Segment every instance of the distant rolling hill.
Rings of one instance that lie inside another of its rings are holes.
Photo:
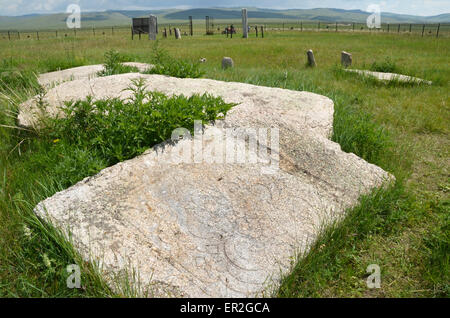
[[[82,27],[87,27],[126,26],[130,25],[132,17],[140,17],[154,14],[158,16],[159,22],[166,23],[186,22],[190,15],[196,20],[204,20],[205,16],[210,16],[217,20],[238,20],[242,17],[240,8],[200,8],[198,9],[179,10],[175,9],[153,10],[113,10],[102,12],[90,12],[82,14]],[[292,20],[335,22],[351,22],[364,23],[369,15],[369,13],[359,10],[348,10],[328,8],[306,9],[275,10],[270,9],[248,8],[249,18],[255,20],[273,21],[278,20]],[[33,14],[24,16],[10,17],[0,17],[0,30],[31,30],[54,29],[62,29],[66,28],[67,13],[61,13],[59,14]],[[382,23],[450,23],[450,13],[427,17],[389,13],[382,13]]]

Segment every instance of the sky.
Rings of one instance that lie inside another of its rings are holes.
[[[73,3],[80,5],[82,11],[101,11],[115,9],[124,9],[128,10],[145,9],[172,8],[179,8],[183,9],[192,8],[199,8],[223,6],[232,7],[253,7],[279,9],[295,9],[322,8],[359,9],[365,11],[370,4],[379,4],[382,12],[389,12],[425,16],[436,15],[444,13],[450,13],[450,0],[348,0],[274,0],[184,0],[186,1],[176,0],[65,0],[0,0],[0,15],[21,15],[37,13],[50,13],[65,12],[68,5]]]

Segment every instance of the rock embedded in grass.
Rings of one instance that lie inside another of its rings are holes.
[[[224,69],[233,68],[234,66],[234,62],[232,58],[230,57],[224,57],[222,60],[222,68]]]
[[[374,78],[378,80],[387,82],[394,81],[402,82],[407,83],[415,83],[419,84],[422,83],[430,85],[432,85],[432,82],[420,78],[399,74],[393,73],[379,72],[364,70],[351,69],[347,69],[344,71],[356,73],[363,76],[366,76]]]
[[[352,54],[348,53],[349,52],[342,51],[341,54],[341,63],[343,67],[348,67],[352,65]]]
[[[193,147],[192,140],[185,138],[174,144],[168,143],[149,150],[140,156],[103,170],[96,176],[88,178],[40,203],[35,210],[39,217],[52,223],[66,233],[70,230],[73,243],[84,259],[99,261],[110,284],[113,276],[131,267],[139,273],[141,285],[156,296],[223,297],[270,296],[270,290],[278,286],[280,277],[291,270],[292,258],[309,249],[317,237],[322,226],[341,219],[346,209],[358,204],[358,197],[392,180],[388,173],[352,154],[343,152],[339,145],[329,140],[333,121],[333,102],[326,97],[312,93],[203,79],[181,79],[155,75],[122,74],[113,76],[65,83],[50,90],[45,98],[56,115],[64,100],[84,98],[91,93],[95,99],[110,97],[130,98],[130,92],[124,91],[134,77],[147,78],[147,89],[160,91],[167,95],[186,95],[208,93],[222,97],[226,103],[240,103],[229,111],[225,120],[198,132],[197,147],[201,144],[203,158],[196,163],[198,152],[191,151],[190,162],[177,162],[183,152]],[[246,149],[249,160],[242,162],[226,161],[226,153],[231,149]],[[245,128],[279,128],[279,145],[271,141],[276,131],[267,131],[271,135],[257,134]],[[224,150],[222,158],[225,163],[211,163],[211,154],[220,154],[219,148]],[[219,127],[230,128],[227,134],[220,134]],[[258,148],[253,148],[250,140],[254,140]],[[33,107],[31,99],[27,107]]]

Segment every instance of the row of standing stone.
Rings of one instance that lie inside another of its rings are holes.
[[[341,63],[343,67],[348,67],[352,65],[352,54],[348,53],[349,52],[342,51],[341,54]],[[315,67],[316,63],[313,51],[308,49],[307,54],[307,61],[308,66]],[[229,57],[224,57],[222,61],[222,68],[225,69],[234,67],[234,61]]]
[[[352,65],[352,54],[348,53],[349,52],[342,51],[341,54],[341,63],[343,67],[348,67]],[[307,65],[311,67],[315,67],[317,65],[315,59],[313,51],[311,49],[307,51]]]

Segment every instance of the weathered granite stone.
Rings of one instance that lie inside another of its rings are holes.
[[[97,77],[97,73],[103,70],[103,64],[97,65],[91,65],[78,67],[64,70],[47,73],[39,75],[38,80],[39,84],[47,88],[50,88],[63,82],[81,79],[88,79]],[[140,72],[143,72],[154,66],[149,64],[144,63],[134,62],[126,62],[122,65],[137,67]]]
[[[174,31],[176,40],[177,39],[181,39],[181,33],[179,28],[175,28]]]
[[[307,62],[308,66],[313,67],[317,66],[316,65],[314,54],[312,50],[308,50],[307,53]]]
[[[352,55],[350,53],[343,51],[341,53],[341,63],[343,67],[348,67],[352,65]]]
[[[248,15],[247,10],[248,9],[244,8],[242,10],[242,22],[243,34],[243,38],[248,38]]]
[[[364,70],[348,69],[344,71],[357,73],[364,76],[369,76],[381,81],[388,81],[386,82],[393,81],[407,82],[416,83],[424,83],[432,86],[432,82],[419,78],[400,74],[392,73],[379,72]]]
[[[234,67],[234,62],[232,58],[228,57],[224,57],[222,61],[222,67],[223,69],[232,68]]]
[[[149,39],[152,40],[156,40],[158,28],[157,23],[157,17],[153,15],[150,15],[149,22]]]
[[[323,226],[342,218],[346,209],[357,204],[358,197],[384,184],[391,178],[388,173],[352,154],[344,153],[337,144],[329,140],[333,119],[333,103],[329,98],[311,93],[202,79],[180,79],[157,75],[123,74],[89,80],[79,80],[62,84],[50,90],[45,98],[54,116],[64,100],[79,99],[91,94],[96,99],[107,97],[128,97],[130,92],[123,91],[133,78],[142,77],[147,79],[147,89],[160,91],[168,95],[190,95],[204,92],[223,97],[226,102],[240,103],[228,113],[225,120],[216,123],[216,127],[207,126],[201,139],[184,138],[175,144],[166,144],[149,150],[141,156],[106,169],[94,177],[88,178],[40,203],[34,210],[40,217],[52,223],[66,233],[71,232],[72,241],[85,260],[99,261],[108,280],[125,269],[133,268],[138,271],[142,286],[149,287],[152,296],[219,297],[238,297],[270,295],[270,291],[278,286],[280,276],[290,270],[297,255],[308,250]],[[246,149],[246,158],[254,158],[243,163],[215,163],[207,159],[220,148],[228,152],[230,141],[234,149]],[[202,145],[203,160],[194,163],[199,153],[192,150],[189,163],[176,161],[197,141]],[[246,128],[279,128],[279,145],[273,142],[274,130],[267,139],[262,134],[253,135]],[[21,118],[28,114],[31,118],[36,103],[31,100],[22,106]],[[279,168],[268,173],[266,168],[274,162],[265,162],[268,152]],[[219,126],[231,128],[231,134],[220,134],[215,138]],[[252,136],[257,141],[258,149],[251,147]]]

